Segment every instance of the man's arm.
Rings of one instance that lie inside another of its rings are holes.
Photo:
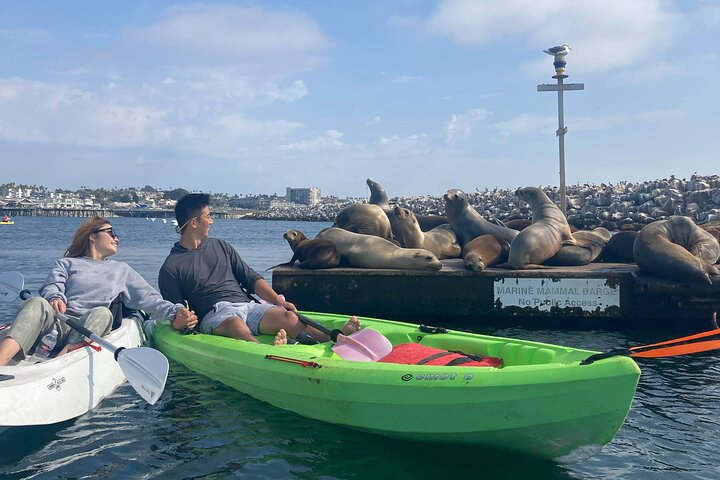
[[[278,295],[266,281],[262,277],[254,283],[254,293],[259,297],[269,303],[280,306],[291,311],[297,311],[296,306],[292,303],[285,300],[282,296]]]
[[[161,295],[164,299],[170,302],[184,304],[184,299],[180,285],[164,267],[159,271],[158,284]]]

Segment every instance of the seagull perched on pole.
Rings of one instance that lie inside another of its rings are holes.
[[[572,50],[570,46],[566,43],[559,46],[552,47],[545,50],[544,49],[544,53],[554,56],[554,64],[555,70],[558,75],[565,75],[566,62],[565,59],[566,55]]]
[[[549,48],[545,50],[542,51],[545,53],[555,56],[563,55],[567,55],[572,49],[567,43],[565,43],[560,46],[557,46]]]

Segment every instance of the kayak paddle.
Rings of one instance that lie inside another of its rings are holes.
[[[0,301],[8,302],[14,300],[22,290],[24,286],[24,277],[18,272],[8,272],[6,273],[0,273]]]
[[[157,401],[163,392],[169,369],[169,363],[166,357],[159,351],[148,347],[117,347],[103,338],[95,334],[78,323],[76,319],[57,312],[56,317],[64,321],[69,326],[108,350],[113,354],[127,380],[130,384],[143,399],[152,405]],[[10,301],[19,296],[23,301],[30,297],[30,292],[24,289],[24,278],[19,272],[0,273],[0,301]]]
[[[342,331],[338,329],[331,330],[298,312],[294,312],[302,322],[328,335],[335,344],[332,348],[335,353],[342,358],[347,360],[364,361],[376,361],[388,355],[392,350],[392,344],[387,338],[377,331],[367,328],[362,329],[349,335],[344,335]]]
[[[595,354],[580,362],[583,365],[590,364],[598,360],[622,355],[643,358],[656,358],[677,356],[690,354],[713,350],[720,349],[720,329],[714,329],[712,330],[703,332],[680,338],[665,341],[657,343],[626,348],[615,349],[604,353]],[[695,341],[707,337],[719,337],[713,340]]]
[[[56,316],[64,321],[69,326],[108,350],[113,354],[127,380],[140,396],[151,405],[157,401],[163,392],[169,370],[169,363],[164,354],[152,348],[144,347],[117,347],[103,338],[92,332],[77,322],[77,320],[57,312]]]

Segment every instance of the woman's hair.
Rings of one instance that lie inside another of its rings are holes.
[[[104,218],[96,216],[83,223],[76,231],[70,245],[66,251],[64,257],[80,257],[85,256],[88,252],[90,244],[89,240],[90,236],[105,225],[110,225],[110,221]]]

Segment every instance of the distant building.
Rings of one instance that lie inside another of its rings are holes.
[[[286,201],[289,203],[293,203],[313,206],[320,202],[320,190],[318,187],[302,188],[296,188],[286,187]]]

